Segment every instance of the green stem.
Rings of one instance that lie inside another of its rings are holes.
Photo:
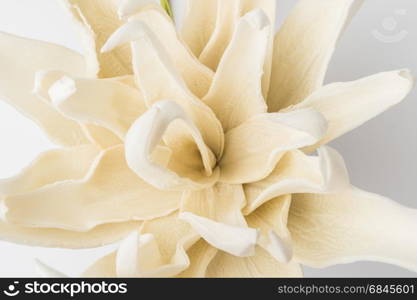
[[[160,2],[162,7],[163,7],[171,18],[173,18],[173,13],[170,5],[170,1],[168,0],[161,0]],[[211,0],[207,0],[209,1]]]

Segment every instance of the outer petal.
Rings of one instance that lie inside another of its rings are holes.
[[[120,4],[120,0],[61,0],[64,6],[73,18],[74,23],[80,31],[81,36],[85,44],[85,55],[89,61],[90,69],[98,71],[99,77],[113,77],[125,75],[132,73],[131,58],[131,53],[129,47],[120,48],[111,53],[100,53],[101,48],[112,33],[123,24],[123,20],[119,19],[117,12]]]
[[[323,117],[318,113],[312,110],[300,110],[289,113],[285,113],[263,114],[255,116],[241,125],[233,129],[226,133],[226,137],[225,152],[220,162],[221,174],[221,181],[227,183],[245,183],[254,182],[262,179],[270,174],[278,162],[287,151],[300,148],[314,144],[325,134],[326,128],[326,123]]]
[[[154,35],[145,24],[137,20],[130,22],[121,28],[112,36],[104,47],[104,51],[108,51],[125,42],[132,41],[134,67],[138,82],[149,106],[161,100],[170,100],[174,101],[181,106],[200,131],[206,143],[218,158],[221,154],[223,149],[223,131],[220,123],[213,112],[203,103],[190,92],[181,77],[171,59],[164,48]]]
[[[300,0],[276,36],[272,70],[271,85],[268,98],[269,111],[274,112],[291,105],[299,103],[312,93],[322,86],[328,65],[340,35],[348,22],[363,0],[324,0],[320,1]]]
[[[80,147],[58,150],[52,150],[40,155],[32,164],[18,175],[12,178],[0,181],[0,197],[13,194],[26,193],[56,182],[68,180],[75,180],[83,178],[93,162],[94,157],[99,154],[93,146],[80,146]],[[30,228],[4,222],[0,220],[0,239],[15,243],[33,246],[48,247],[71,248],[90,248],[97,247],[116,242],[124,237],[130,232],[139,226],[140,222],[128,222],[116,224],[108,224],[99,226],[87,232],[77,232],[58,229],[38,228]]]
[[[5,197],[4,204],[6,208],[5,217],[7,221],[20,225],[38,228],[55,228],[80,231],[87,231],[100,224],[136,220],[150,219],[168,214],[178,208],[181,194],[174,192],[170,193],[159,191],[142,181],[127,167],[124,156],[124,149],[121,145],[103,152],[94,166],[84,179],[59,182],[31,192]]]
[[[350,186],[349,177],[344,161],[340,154],[328,147],[323,147],[319,149],[319,157],[305,155],[302,151],[296,150],[287,153],[279,162],[270,175],[262,180],[244,185],[245,193],[248,202],[243,211],[248,215],[263,204],[272,199],[286,194],[303,193],[327,193],[342,190]]]
[[[209,266],[206,275],[208,277],[220,278],[235,277],[255,278],[256,277],[264,278],[269,277],[302,277],[302,271],[300,266],[293,262],[287,264],[283,264],[278,262],[264,250],[259,247],[256,250],[256,255],[252,257],[242,258],[233,256],[224,252],[219,252]]]
[[[213,70],[216,70],[219,63],[231,39],[241,14],[241,6],[240,0],[230,0],[226,1],[217,1],[217,15],[215,28],[212,35],[200,56],[200,61]]]
[[[126,133],[135,120],[146,111],[144,100],[140,91],[129,86],[112,79],[74,79],[67,76],[64,76],[49,89],[49,94],[55,107],[65,116],[80,122],[102,126],[115,134],[122,140],[124,140]]]
[[[44,42],[36,41],[22,38],[3,33],[0,33],[0,63],[1,67],[0,80],[0,97],[7,101],[17,109],[34,121],[43,129],[53,142],[65,146],[73,146],[87,144],[88,140],[85,136],[80,126],[74,121],[68,120],[58,113],[49,105],[43,102],[31,93],[33,87],[36,71],[43,69],[61,70],[69,73],[75,76],[85,76],[85,63],[82,57],[78,54],[60,46],[54,45]]]
[[[335,83],[327,85],[315,92],[304,101],[295,107],[300,108],[311,107],[322,113],[328,121],[329,127],[326,135],[318,144],[313,147],[309,147],[309,150],[313,150],[321,144],[325,144],[351,130],[359,126],[403,100],[410,92],[413,87],[413,81],[412,76],[409,71],[405,70],[381,73],[352,82],[344,83]]]
[[[205,0],[187,0],[187,6],[181,32],[185,41],[194,54],[198,57],[206,46],[214,30],[216,24],[218,0],[213,0],[209,1]]]
[[[225,131],[227,131],[239,125],[254,115],[267,112],[267,107],[264,99],[262,95],[262,78],[267,52],[271,25],[265,13],[261,10],[256,10],[249,13],[242,18],[239,23],[232,39],[222,58],[214,78],[214,80],[209,92],[203,101],[212,108],[221,122]]]
[[[133,124],[126,137],[126,157],[128,165],[139,177],[156,187],[163,190],[171,190],[200,189],[211,186],[217,181],[219,174],[218,168],[214,169],[216,162],[215,157],[211,151],[206,145],[200,132],[179,105],[172,101],[160,101],[154,105]],[[172,151],[172,157],[168,165],[164,167],[153,161],[150,155],[155,149],[161,141],[164,136],[165,141]]]
[[[207,94],[211,84],[213,76],[213,72],[208,68],[199,62],[198,60],[186,46],[178,35],[176,31],[175,25],[170,17],[166,14],[164,10],[158,6],[152,6],[143,10],[132,18],[132,19],[144,22],[156,36],[163,46],[167,50],[171,60],[183,78],[191,92],[200,98]]]
[[[294,248],[297,261],[310,266],[319,267],[324,267],[335,264],[348,263],[360,260],[367,260],[378,261],[398,265],[405,268],[417,271],[417,240],[414,233],[417,227],[417,211],[400,205],[388,199],[381,196],[365,192],[353,187],[337,194],[323,195],[304,194],[300,195],[294,195],[289,218],[289,229],[292,235]]]

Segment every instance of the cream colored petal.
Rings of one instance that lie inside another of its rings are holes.
[[[255,256],[245,258],[241,258],[233,256],[224,252],[218,252],[215,258],[211,261],[206,274],[207,277],[218,278],[226,278],[230,277],[239,278],[247,278],[288,277],[302,277],[303,273],[301,268],[296,262],[291,262],[287,264],[279,263],[263,249],[259,247],[257,247]]]
[[[6,220],[17,225],[38,228],[54,228],[79,231],[88,231],[100,224],[138,220],[150,219],[168,214],[179,207],[181,193],[159,191],[141,180],[126,165],[123,146],[118,146],[103,152],[97,160],[95,165],[83,179],[60,182],[34,191],[6,197],[3,202],[6,208],[5,216]]]
[[[201,217],[188,212],[180,213],[180,219],[189,223],[195,231],[201,235],[210,245],[231,254],[235,256],[244,257],[253,256],[255,252],[255,247],[258,237],[258,233],[256,229],[246,227],[234,226],[214,221],[208,218]]]
[[[176,68],[179,72],[186,83],[191,92],[198,97],[201,98],[207,94],[211,84],[213,76],[213,72],[208,68],[199,62],[198,60],[188,48],[178,35],[174,24],[172,20],[160,6],[151,6],[134,15],[130,20],[138,20],[144,22],[155,35],[169,55],[172,62],[174,62]]]
[[[0,198],[9,195],[17,194],[35,190],[46,185],[61,181],[82,179],[87,173],[99,153],[98,149],[91,145],[85,145],[71,148],[51,150],[41,154],[26,168],[17,175],[11,178],[0,180]]]
[[[271,25],[270,30],[268,45],[267,53],[264,65],[262,80],[262,85],[263,95],[265,99],[268,95],[270,84],[272,65],[272,60],[274,44],[275,30],[277,11],[278,0],[241,0],[241,15],[245,15],[247,13],[256,9],[260,9],[264,11],[268,17]]]
[[[298,150],[291,151],[284,155],[270,175],[262,180],[244,185],[245,194],[248,202],[243,212],[248,215],[269,200],[286,194],[303,193],[327,193],[342,190],[350,187],[349,176],[343,159],[340,154],[336,151],[328,147],[319,148],[319,157],[309,156]]]
[[[324,0],[320,1],[300,0],[287,19],[275,37],[271,83],[267,102],[270,113],[300,102],[322,86],[329,62],[333,54],[337,42],[341,33],[363,0]]]
[[[1,67],[0,80],[0,98],[6,101],[26,116],[34,121],[38,126],[42,128],[53,142],[63,146],[75,146],[89,143],[78,123],[67,119],[57,112],[49,105],[32,94],[36,71],[44,69],[61,70],[67,72],[75,76],[86,76],[85,63],[82,57],[78,54],[60,46],[55,45],[44,42],[26,39],[3,33],[0,33],[0,63]]]
[[[83,129],[85,134],[90,141],[99,148],[104,150],[113,147],[117,145],[123,144],[123,141],[116,135],[109,130],[105,128],[98,125],[93,124],[89,123],[91,124],[82,124]]]
[[[213,0],[209,1],[205,0],[187,0],[185,16],[183,22],[181,32],[185,41],[196,57],[199,57],[201,53],[206,46],[212,35],[216,24],[218,0]]]
[[[71,15],[74,24],[80,32],[85,48],[85,55],[88,60],[91,70],[97,69],[99,77],[113,77],[132,74],[131,52],[128,46],[121,47],[111,53],[100,53],[101,48],[112,33],[125,22],[118,17],[118,8],[120,4],[120,0],[61,0],[64,7]]]
[[[135,120],[146,111],[144,100],[139,90],[130,87],[113,79],[77,79],[64,76],[49,88],[49,94],[54,106],[64,115],[79,122],[101,126],[109,130],[115,134],[122,140],[124,140],[126,133]]]
[[[256,229],[248,228],[245,220],[241,212],[242,207],[245,205],[245,199],[242,187],[241,185],[234,185],[219,184],[209,189],[193,192],[185,193],[182,202],[180,218],[188,223],[212,246],[237,256],[249,256],[254,254],[254,248],[256,244],[258,234]]]
[[[241,14],[241,5],[240,0],[229,0],[227,1],[217,1],[217,16],[214,30],[209,40],[203,50],[199,58],[202,63],[214,70],[216,70],[219,63],[232,37]]]
[[[116,265],[116,261],[117,251],[114,251],[96,261],[85,270],[80,276],[80,277],[85,278],[116,278],[117,276]]]
[[[88,140],[100,148],[105,149],[122,143],[122,140],[109,130],[93,123],[82,123],[78,120],[74,119],[74,121],[78,122]],[[65,72],[48,70],[50,71],[38,71],[35,75],[35,82],[33,92],[36,95],[48,105],[53,105],[53,103],[49,91],[61,78],[71,77]],[[127,85],[131,85],[130,77],[125,77],[119,78],[110,79],[116,81],[120,84]],[[72,119],[69,115],[65,117]]]
[[[150,184],[162,190],[171,190],[200,189],[211,186],[217,181],[219,174],[219,169],[213,169],[216,163],[215,156],[206,145],[199,131],[179,105],[172,101],[160,101],[154,105],[133,124],[126,137],[125,143],[126,149],[126,159],[129,166],[137,175]],[[173,151],[172,158],[167,167],[163,167],[152,161],[150,155],[158,145],[164,136],[165,142]]]
[[[305,146],[314,144],[323,137],[326,131],[326,122],[321,114],[313,110],[300,110],[289,113],[284,113],[262,114],[255,116],[241,125],[233,129],[226,133],[226,141],[224,154],[219,164],[221,169],[221,181],[227,183],[246,183],[258,181],[268,176],[273,170],[278,162],[287,151],[305,147]]]
[[[98,226],[91,230],[86,232],[80,232],[50,228],[34,228],[26,227],[4,222],[0,220],[0,238],[1,240],[17,244],[32,246],[56,248],[77,249],[94,248],[99,247],[117,242],[122,239],[135,229],[139,228],[141,222],[137,221],[105,224]]]
[[[204,104],[189,91],[168,54],[161,44],[145,24],[136,20],[128,23],[115,32],[103,48],[104,51],[109,51],[118,45],[127,42],[132,41],[134,69],[137,79],[148,105],[151,105],[159,101],[168,99],[174,101],[181,106],[200,131],[206,143],[217,157],[221,156],[224,140],[223,131],[220,123],[211,109]]]
[[[384,72],[352,82],[342,83],[335,83],[327,85],[315,92],[304,101],[295,107],[300,108],[311,107],[322,113],[328,121],[329,127],[327,134],[319,143],[313,147],[309,147],[308,151],[313,150],[322,144],[325,144],[359,126],[403,100],[410,92],[413,87],[413,81],[412,76],[408,70],[399,70],[401,71]]]
[[[205,241],[201,239],[187,251],[190,261],[190,266],[184,271],[177,275],[177,277],[184,278],[204,278],[206,274],[207,267],[215,256],[217,254],[218,250],[210,245]]]
[[[288,214],[291,203],[291,195],[285,195],[269,201],[250,214],[246,219],[250,227],[259,228],[260,232],[258,243],[264,249],[279,262],[283,263],[287,263],[291,261],[293,253],[291,243],[291,238],[287,226],[287,222]]]
[[[296,260],[305,265],[316,267],[326,267],[330,265],[354,262],[360,260],[375,261],[394,264],[417,272],[417,240],[415,234],[417,226],[417,210],[404,207],[389,199],[353,188],[335,194],[321,195],[308,194],[294,195],[289,218],[289,229],[292,236]]]
[[[143,9],[148,7],[149,5],[156,4],[161,4],[160,0],[122,0],[119,6],[118,10],[118,14],[120,18],[126,18],[132,15],[133,14],[138,12]]]
[[[94,277],[174,277],[189,267],[190,262],[186,251],[192,247],[199,239],[198,235],[194,232],[188,224],[178,219],[178,213],[174,213],[170,215],[145,222],[139,232],[134,232],[123,241],[118,250],[100,259],[84,272],[83,276]]]
[[[267,107],[262,94],[262,77],[267,54],[269,39],[271,25],[266,15],[262,10],[258,9],[251,12],[246,15],[240,20],[233,37],[221,60],[209,92],[203,101],[212,108],[221,122],[225,132],[239,125],[254,115],[267,112]]]
[[[41,261],[37,259],[35,261],[37,272],[41,277],[46,278],[68,278],[68,276],[58,271],[47,265]]]

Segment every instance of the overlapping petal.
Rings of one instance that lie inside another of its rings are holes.
[[[258,181],[268,176],[273,170],[278,162],[283,156],[288,151],[314,144],[323,137],[326,131],[326,122],[321,114],[312,109],[294,111],[289,113],[277,113],[256,115],[244,123],[226,133],[226,141],[224,154],[219,164],[221,169],[221,181],[227,183],[246,183]]]
[[[109,223],[151,219],[169,214],[178,208],[181,194],[176,192],[167,193],[156,189],[144,182],[128,168],[125,159],[123,146],[117,146],[103,152],[96,161],[95,165],[83,179],[58,182],[30,192],[7,196],[4,200],[6,221],[22,226],[37,228],[54,228],[78,231],[87,231],[101,224]],[[167,154],[161,151],[160,156],[164,156]]]
[[[261,9],[250,12],[241,19],[232,39],[221,60],[209,92],[203,100],[216,114],[223,126],[225,132],[239,125],[254,115],[267,112],[267,106],[262,94],[262,79],[269,42],[270,30],[271,25],[265,13]]]
[[[211,261],[206,274],[207,277],[220,278],[226,278],[230,277],[237,278],[243,277],[244,278],[252,278],[287,277],[302,277],[303,274],[300,265],[294,262],[288,263],[289,264],[280,263],[260,247],[257,247],[255,256],[244,258],[235,257],[225,252],[218,252],[215,258]]]
[[[33,120],[37,125],[41,127],[51,140],[57,144],[64,146],[75,146],[89,143],[87,138],[86,138],[82,129],[77,122],[67,119],[57,112],[49,105],[32,94],[36,71],[46,69],[65,71],[74,76],[87,76],[85,63],[83,58],[78,54],[63,47],[43,42],[26,39],[3,33],[0,33],[0,62],[1,66],[0,79],[0,95],[1,99],[6,101],[26,116]]]
[[[287,153],[279,162],[269,176],[259,181],[250,183],[244,185],[245,193],[247,200],[247,204],[243,212],[248,215],[260,206],[271,199],[288,194],[299,193],[327,193],[345,189],[350,185],[349,180],[349,176],[343,159],[339,153],[329,147],[323,147],[319,149],[319,157],[309,156],[298,150],[294,150]]]
[[[210,87],[214,73],[208,68],[199,62],[197,58],[193,54],[187,47],[176,32],[175,24],[173,23],[171,18],[167,15],[163,9],[157,6],[150,6],[131,17],[130,20],[136,20],[141,21],[147,25],[168,52],[167,53],[189,88],[197,97],[201,98],[206,94]]]
[[[219,176],[219,169],[215,168],[216,162],[216,158],[212,152],[207,146],[199,130],[179,105],[172,101],[167,100],[156,103],[132,125],[126,137],[125,143],[126,149],[126,159],[129,166],[139,177],[156,187],[162,190],[175,190],[200,189],[212,186],[217,180]],[[166,144],[172,151],[171,158],[167,166],[161,166],[157,163],[153,161],[151,155],[163,138]]]
[[[84,53],[90,70],[95,72],[99,77],[113,77],[132,74],[131,53],[129,47],[121,47],[110,53],[101,53],[100,50],[111,34],[125,22],[118,17],[118,9],[120,4],[120,0],[61,0],[63,6],[72,18],[74,25],[79,30],[80,36],[84,45]]]
[[[300,102],[322,86],[329,62],[341,33],[359,7],[363,0],[324,0],[320,1],[300,0],[292,11],[275,37],[271,82],[267,103],[271,113]]]
[[[128,23],[115,32],[108,42],[104,47],[104,51],[109,51],[118,45],[127,42],[132,41],[133,60],[135,74],[146,101],[149,106],[161,100],[172,100],[182,107],[182,108],[194,123],[201,133],[205,142],[218,158],[223,151],[224,139],[223,131],[220,123],[213,112],[203,103],[190,92],[167,52],[155,36],[144,23],[136,20]]]
[[[143,97],[140,91],[118,81],[113,79],[80,79],[64,76],[54,83],[49,90],[49,94],[55,108],[68,118],[84,123],[97,125],[106,128],[123,140],[128,130],[135,120],[145,112],[146,108]]]

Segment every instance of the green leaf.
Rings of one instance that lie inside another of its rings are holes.
[[[168,15],[172,18],[173,18],[173,13],[170,5],[170,1],[168,0],[161,0],[160,2],[162,7],[164,8]]]

